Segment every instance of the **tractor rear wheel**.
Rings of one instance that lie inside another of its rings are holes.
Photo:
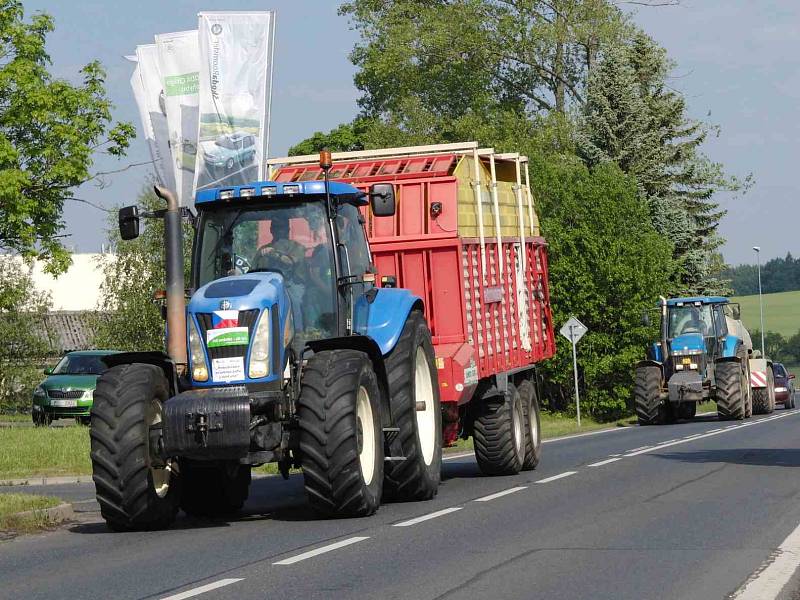
[[[211,517],[229,515],[238,512],[243,506],[248,496],[251,479],[251,470],[249,465],[241,465],[235,462],[215,463],[208,463],[182,460],[180,464],[181,496],[180,507],[188,515],[200,517]]]
[[[391,455],[406,457],[401,461],[385,463],[383,490],[384,496],[394,501],[415,501],[431,499],[437,494],[441,476],[442,440],[442,418],[434,353],[430,333],[422,312],[415,310],[410,313],[399,339],[386,361],[392,421],[400,431],[390,445]]]
[[[662,403],[660,396],[661,380],[662,376],[660,367],[651,365],[637,366],[635,377],[634,394],[634,402],[638,423],[643,426],[664,424],[673,420],[671,407],[666,403]]]
[[[518,389],[523,405],[523,410],[525,429],[525,455],[522,467],[522,470],[530,470],[535,469],[539,462],[541,454],[541,437],[540,414],[538,400],[535,387],[531,381],[526,379],[519,385]]]
[[[739,362],[731,361],[717,363],[715,367],[716,399],[718,420],[743,420],[745,413],[746,394],[745,385],[742,376],[742,367]]]
[[[474,449],[478,465],[483,473],[489,475],[516,475],[522,468],[525,457],[525,419],[522,399],[518,390],[513,384],[509,383],[507,392],[502,396],[484,400],[480,408],[480,413],[475,420],[473,433]]]
[[[380,388],[369,357],[363,352],[351,350],[318,351],[309,361],[303,372],[300,396],[298,402],[300,461],[302,467],[306,492],[310,505],[318,512],[331,516],[363,517],[373,514],[380,506],[383,480],[384,456],[380,409]]]
[[[175,519],[180,494],[178,478],[174,477],[172,461],[161,459],[151,446],[151,435],[161,424],[162,406],[168,397],[168,384],[163,372],[157,366],[136,363],[112,367],[99,378],[91,411],[91,458],[96,494],[103,518],[112,530],[118,531],[162,529],[168,527]]]

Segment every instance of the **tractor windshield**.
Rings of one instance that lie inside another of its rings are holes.
[[[674,306],[670,308],[669,315],[669,337],[673,338],[677,336],[692,333],[699,333],[706,337],[712,337],[715,335],[711,309],[710,305],[688,305],[684,306]]]
[[[195,260],[198,287],[222,277],[257,272],[274,272],[282,275],[291,301],[296,331],[303,333],[305,339],[332,337],[336,327],[334,272],[332,250],[324,203],[319,201],[297,203],[272,203],[251,207],[204,211],[198,235]]]

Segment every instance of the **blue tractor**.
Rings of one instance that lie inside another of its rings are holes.
[[[635,408],[639,424],[648,425],[671,423],[678,419],[692,419],[696,413],[697,403],[707,400],[715,400],[719,418],[723,420],[747,418],[752,414],[753,401],[750,384],[750,365],[752,345],[749,335],[739,319],[738,305],[730,303],[727,298],[714,296],[661,299],[660,308],[661,339],[650,348],[647,359],[638,363],[636,367],[634,394]]]
[[[391,216],[396,209],[392,184],[374,184],[367,195],[350,185],[327,181],[331,154],[322,152],[323,181],[280,183],[266,181],[198,192],[190,290],[184,290],[181,211],[173,194],[157,186],[156,193],[167,202],[167,209],[144,214],[135,207],[122,208],[119,218],[122,239],[138,237],[141,216],[165,219],[167,352],[130,352],[107,357],[108,370],[98,381],[91,417],[91,456],[96,493],[104,519],[113,530],[159,529],[171,525],[179,508],[195,517],[220,515],[240,509],[248,495],[252,466],[275,462],[286,478],[291,468],[302,468],[309,505],[330,516],[367,516],[377,511],[383,496],[398,500],[425,500],[435,496],[440,480],[442,425],[435,357],[421,299],[404,289],[377,286],[359,207],[369,204],[375,216]]]

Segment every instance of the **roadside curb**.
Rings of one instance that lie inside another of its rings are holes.
[[[74,476],[44,477],[34,477],[0,480],[0,487],[21,486],[36,486],[59,485],[82,483],[92,483],[92,476]]]
[[[43,509],[37,509],[11,514],[7,518],[24,518],[34,516],[42,516],[55,523],[69,520],[74,518],[74,511],[71,503],[64,503],[54,507]]]

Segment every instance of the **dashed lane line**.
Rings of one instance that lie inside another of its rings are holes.
[[[286,559],[272,563],[275,565],[289,565],[309,559],[319,555],[327,553],[356,543],[369,539],[369,536],[355,536],[335,543],[320,547]]]
[[[415,525],[419,523],[443,516],[463,509],[464,508],[459,506],[457,507],[451,507],[430,513],[405,521],[394,524],[394,527],[406,527]]]
[[[160,600],[182,600],[196,596],[211,591],[242,581],[242,578],[230,578],[226,579],[222,579],[212,583],[185,591],[180,593],[164,597]]]
[[[619,456],[618,457],[614,457],[604,460],[587,465],[589,467],[598,467],[615,462],[622,460],[623,457]]]
[[[479,502],[487,502],[510,494],[527,489],[527,486],[518,486],[495,493],[473,500]]]
[[[567,471],[562,473],[549,477],[536,481],[535,483],[540,484],[547,483],[568,477],[577,473],[577,471]]]

